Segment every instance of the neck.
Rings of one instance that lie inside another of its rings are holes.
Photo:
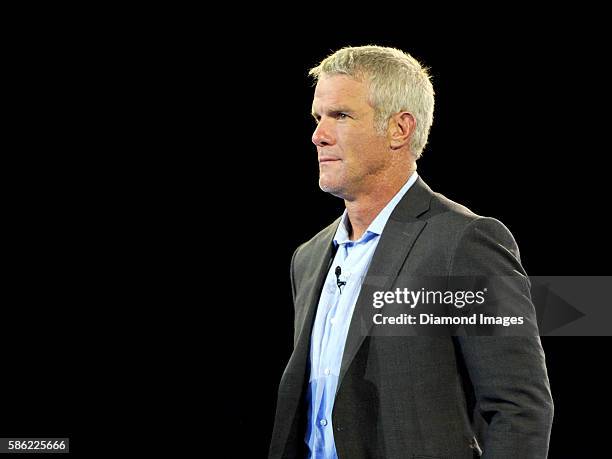
[[[349,239],[353,241],[357,240],[362,237],[369,226],[381,211],[401,189],[411,175],[415,172],[416,168],[410,170],[391,183],[387,182],[377,188],[375,192],[363,194],[352,200],[345,200],[345,204],[350,225],[349,232]]]

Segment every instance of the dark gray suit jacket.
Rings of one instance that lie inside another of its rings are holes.
[[[553,405],[542,347],[538,336],[491,337],[485,336],[396,336],[392,337],[364,335],[359,329],[358,312],[372,309],[372,279],[388,279],[385,290],[403,288],[411,276],[507,276],[505,297],[511,297],[535,324],[535,311],[530,299],[529,282],[521,265],[517,246],[509,230],[498,220],[477,216],[466,208],[434,192],[419,178],[398,204],[386,224],[358,298],[346,341],[332,418],[337,453],[340,459],[383,458],[471,458],[481,456],[494,459],[546,458],[553,415]],[[296,250],[291,263],[291,275],[295,313],[294,349],[280,382],[275,420],[269,458],[303,458],[306,446],[304,441],[306,412],[304,398],[308,383],[310,338],[320,293],[333,256],[333,238],[339,219]]]

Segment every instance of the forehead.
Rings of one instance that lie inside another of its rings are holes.
[[[313,101],[313,108],[318,109],[318,105],[344,105],[349,104],[358,106],[361,105],[368,105],[368,90],[367,85],[363,82],[344,75],[331,75],[320,78],[315,89]]]

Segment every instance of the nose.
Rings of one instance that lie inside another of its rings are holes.
[[[334,138],[329,125],[322,118],[318,124],[313,133],[312,138],[312,142],[317,146],[322,147],[332,145],[334,142]]]

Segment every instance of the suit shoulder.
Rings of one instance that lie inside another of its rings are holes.
[[[437,223],[453,231],[458,231],[470,225],[474,221],[482,217],[467,207],[454,201],[439,193],[434,192],[431,202],[430,209],[427,215],[427,219],[433,224]]]
[[[329,244],[340,222],[341,217],[338,217],[335,221],[317,233],[317,234],[307,241],[298,246],[294,253],[294,259],[299,258],[303,254],[309,253],[313,251],[319,252]]]
[[[508,228],[500,221],[494,218],[480,215],[474,212],[467,207],[454,201],[439,193],[433,193],[433,197],[430,212],[430,220],[434,221],[439,220],[439,223],[447,228],[458,232],[459,235],[472,231],[480,231],[489,232],[498,236],[514,245],[516,244],[512,235]]]

